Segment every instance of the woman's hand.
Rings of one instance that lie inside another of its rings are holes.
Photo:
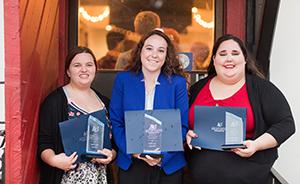
[[[262,150],[264,150],[276,147],[278,144],[276,140],[272,135],[268,133],[265,133],[259,137],[253,141],[254,140],[247,140],[242,143],[247,147],[245,149],[237,148],[231,150],[234,152],[238,155],[242,157],[248,157],[252,156],[255,152]]]
[[[98,150],[98,153],[102,154],[107,156],[107,158],[94,158],[90,161],[93,163],[97,163],[106,165],[110,163],[116,156],[116,154],[115,150],[110,150],[105,148],[102,150]]]
[[[144,156],[146,157],[140,157],[141,160],[143,160],[149,164],[147,165],[154,166],[160,163],[161,162],[161,158],[154,158],[148,155]]]
[[[160,163],[161,162],[161,158],[154,158],[148,155],[144,156],[146,157],[140,157],[139,155],[139,159],[144,160],[148,165],[153,166],[154,166]]]
[[[153,166],[154,166],[160,163],[161,162],[161,158],[154,158],[148,155],[144,156],[146,157],[141,157],[140,154],[133,154],[132,156],[141,160],[145,161],[148,165]]]
[[[251,140],[247,140],[242,143],[247,147],[245,148],[238,148],[232,149],[233,152],[242,157],[251,157],[257,150],[257,146],[255,142],[256,141]]]
[[[136,158],[140,159],[140,154],[132,154],[133,157]]]
[[[190,149],[194,148],[193,147],[190,143],[191,143],[192,138],[197,138],[198,136],[193,130],[189,130],[186,135],[187,144]],[[200,150],[201,150],[201,147],[199,147],[193,146],[196,148]]]
[[[76,165],[75,163],[78,157],[77,153],[75,152],[68,156],[64,153],[62,153],[55,155],[51,158],[51,165],[65,171],[67,171],[76,167]]]

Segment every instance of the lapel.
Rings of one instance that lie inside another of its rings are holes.
[[[144,109],[145,107],[145,90],[144,77],[142,71],[140,71],[137,76],[137,81],[136,81],[137,83],[136,88],[137,86],[136,91],[136,93],[138,93],[136,97],[134,97],[135,100],[133,101],[136,101],[136,105],[138,106],[138,109]]]
[[[168,77],[161,73],[160,74],[157,81],[160,83],[157,85],[156,86],[155,92],[153,109],[160,109],[164,107],[164,104],[165,100],[163,99],[167,98],[168,92],[169,87],[168,89],[169,82],[170,79],[166,78]]]

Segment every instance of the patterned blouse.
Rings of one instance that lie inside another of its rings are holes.
[[[90,161],[86,161],[82,163],[79,163],[77,167],[64,173],[64,174],[62,178],[61,184],[107,184],[107,182],[106,165],[98,164],[91,163]],[[64,87],[64,91],[67,97],[68,101],[68,118],[70,119],[78,117],[83,114],[90,114],[78,106],[68,98],[68,95],[66,90]],[[99,97],[98,99],[105,109],[105,106],[103,102],[102,102]]]

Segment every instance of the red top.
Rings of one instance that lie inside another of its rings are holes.
[[[211,80],[209,80],[198,94],[195,100],[191,106],[189,110],[189,126],[192,130],[194,127],[194,109],[195,105],[200,106],[223,106],[238,107],[242,107],[246,108],[246,137],[248,138],[252,138],[254,133],[254,118],[252,108],[249,100],[247,91],[246,87],[246,83],[234,94],[230,97],[220,100],[215,100],[213,97],[209,88],[209,83],[210,85]]]

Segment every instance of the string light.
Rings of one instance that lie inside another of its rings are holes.
[[[198,8],[194,7],[192,9],[193,17],[198,24],[205,28],[210,29],[214,28],[214,21],[208,22],[204,21],[201,17],[201,16],[198,12]]]
[[[108,25],[105,27],[106,31],[111,31],[112,30],[112,26],[110,25]]]
[[[106,7],[102,14],[101,14],[97,16],[93,16],[89,15],[87,11],[82,7],[79,8],[79,12],[82,16],[82,17],[88,21],[95,23],[101,21],[102,21],[107,17],[109,16],[110,12],[109,7]],[[204,21],[201,17],[201,16],[198,12],[198,8],[194,7],[192,9],[193,17],[197,23],[201,26],[205,28],[210,29],[214,28],[214,21],[208,22]],[[107,30],[111,29],[112,28],[108,27]]]
[[[101,21],[102,21],[107,17],[109,16],[110,12],[109,7],[106,7],[102,14],[101,14],[97,16],[93,16],[89,15],[87,11],[82,7],[79,8],[79,12],[82,16],[82,17],[88,21],[95,23]]]

